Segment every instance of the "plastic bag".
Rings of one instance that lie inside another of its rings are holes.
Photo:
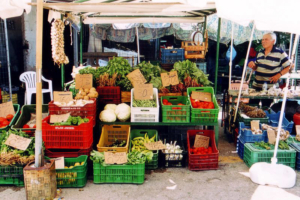
[[[227,51],[226,54],[226,60],[229,61],[230,61],[230,57],[231,51],[229,50],[231,50],[231,46],[230,46]],[[232,54],[232,60],[234,60],[237,54],[237,53],[234,47],[232,49],[233,49]]]

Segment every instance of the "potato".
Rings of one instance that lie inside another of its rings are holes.
[[[86,96],[87,95],[86,92],[82,92],[81,94],[82,96]]]
[[[84,90],[85,89],[81,88],[79,89],[79,93],[84,92]]]
[[[89,89],[85,88],[87,89],[84,89],[85,94],[86,93],[89,93]]]
[[[84,100],[89,100],[89,96],[84,96]]]
[[[90,92],[95,91],[97,90],[93,87],[91,88],[90,88],[89,92],[90,90]]]

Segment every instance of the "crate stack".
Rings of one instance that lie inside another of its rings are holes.
[[[95,126],[97,117],[96,116],[97,100],[93,98],[93,103],[90,103],[83,106],[66,106],[60,107],[56,105],[52,100],[49,104],[49,116],[42,120],[42,125],[43,139],[45,147],[45,152],[46,156],[51,157],[59,157],[61,156],[74,158],[83,155],[89,156],[92,149],[93,141],[93,126]],[[81,124],[77,126],[56,126],[50,125],[50,115],[55,115],[64,114],[69,112],[71,116],[79,116],[83,118],[88,118],[89,122]]]
[[[94,183],[126,183],[141,184],[144,182],[145,174],[145,164],[127,165],[106,165],[94,162],[93,165],[93,175]],[[101,135],[99,142],[96,149],[100,152],[109,152],[113,151],[118,152],[124,152],[129,153],[130,133],[131,129],[129,125],[103,125]],[[125,140],[127,144],[123,147],[106,147],[113,143],[116,139],[121,141]]]
[[[99,97],[98,95],[99,102],[100,104],[105,105],[110,103],[113,104],[117,104],[121,103],[121,90],[119,86],[104,86],[102,87],[98,86],[96,90],[97,90]]]
[[[161,63],[164,64],[174,64],[176,62],[185,60],[184,59],[184,49],[182,48],[174,48],[170,49],[162,48],[161,51]]]

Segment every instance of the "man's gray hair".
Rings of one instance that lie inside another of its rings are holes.
[[[269,36],[273,39],[271,40],[274,40],[274,44],[276,44],[277,37],[275,33],[270,33],[272,32],[264,34],[265,35],[271,35]]]

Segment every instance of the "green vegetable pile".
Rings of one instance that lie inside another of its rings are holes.
[[[253,144],[259,147],[263,148],[267,150],[272,150],[274,149],[274,145],[272,145],[272,144],[261,141],[262,142],[256,142]],[[278,148],[284,150],[289,150],[289,147],[287,143],[283,141],[279,141],[279,143]]]
[[[167,72],[159,67],[160,66],[153,65],[149,62],[142,61],[144,62],[140,63],[133,68],[133,70],[139,69],[149,84],[153,78],[154,80],[157,77],[161,80],[160,76],[162,76],[159,74]]]
[[[136,100],[134,99],[132,104],[134,108],[135,107],[157,107],[156,102],[153,98],[153,100]]]
[[[140,152],[146,155],[146,161],[148,162],[152,161],[153,155],[153,151],[149,150],[145,147],[144,143],[148,143],[155,142],[156,136],[155,134],[153,137],[149,138],[147,133],[145,133],[144,137],[136,137],[132,140],[131,141],[131,146],[132,144],[131,151],[134,152]]]
[[[125,147],[127,142],[125,140],[121,141],[116,138],[115,137],[115,141],[110,145],[107,147]]]
[[[145,154],[141,152],[135,151],[136,152],[131,152],[127,154],[127,163],[124,165],[130,165],[141,164],[145,163],[147,158]],[[100,163],[101,165],[106,166],[105,162],[104,152],[100,152],[93,150],[91,153],[90,159],[95,163]]]
[[[21,165],[25,165],[30,162],[34,161],[35,155],[34,157],[35,149],[35,137],[31,137],[25,133],[21,131],[11,130],[7,131],[3,131],[1,135],[0,136],[0,165],[5,165],[3,166],[19,164]],[[25,151],[17,149],[14,148],[5,144],[5,143],[11,133],[25,138],[29,138],[32,139],[31,142],[28,147]]]
[[[70,116],[67,120],[66,122],[60,122],[52,124],[54,126],[75,126],[80,125],[80,124],[89,122],[89,119],[87,118],[82,118],[79,116],[76,117]]]

